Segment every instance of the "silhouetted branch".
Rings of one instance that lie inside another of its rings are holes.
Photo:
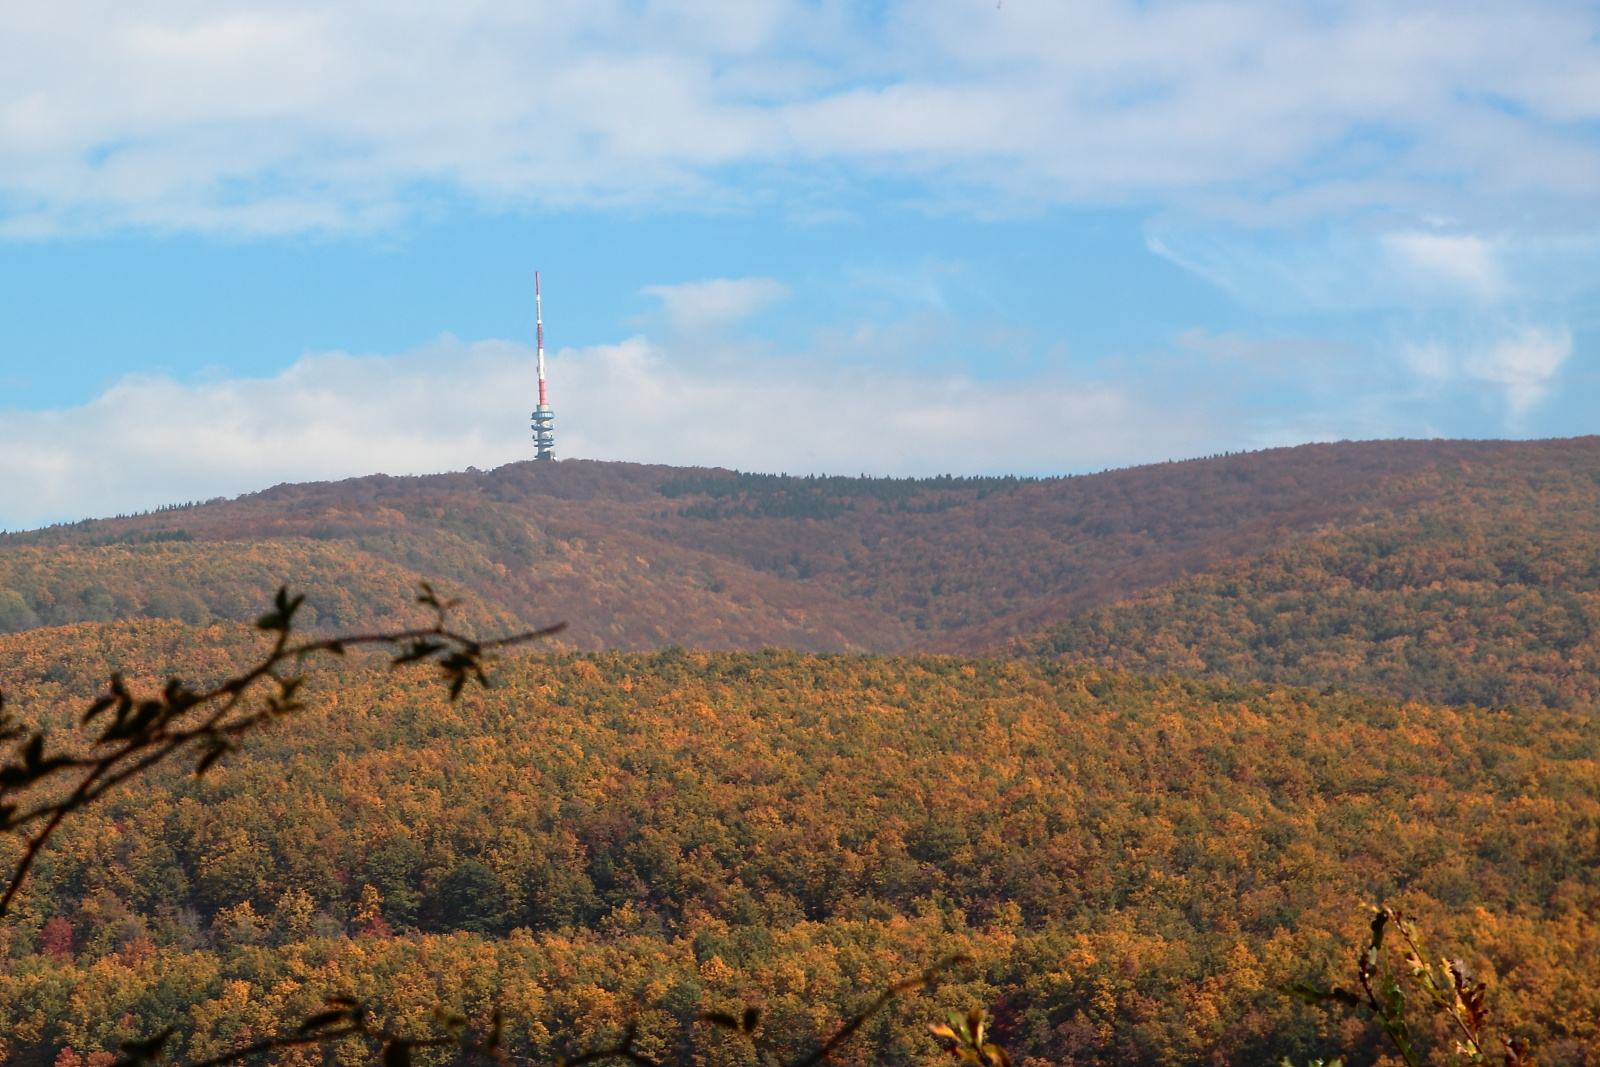
[[[486,1040],[471,1041],[455,1033],[467,1024],[460,1016],[441,1015],[440,1020],[449,1033],[429,1038],[405,1038],[368,1024],[366,1009],[358,1002],[346,997],[333,997],[326,1002],[325,1010],[305,1019],[293,1034],[266,1039],[188,1065],[192,1067],[221,1067],[267,1053],[296,1047],[317,1046],[340,1038],[359,1037],[379,1046],[384,1067],[408,1067],[413,1049],[454,1048],[501,1064],[508,1058],[499,1050],[504,1018],[496,1011]],[[172,1032],[170,1028],[154,1038],[122,1044],[122,1054],[112,1067],[137,1067],[160,1060]]]
[[[9,714],[0,693],[0,740],[15,741],[12,758],[0,767],[0,833],[20,834],[34,826],[0,896],[0,918],[4,918],[42,850],[68,815],[89,806],[113,788],[186,751],[202,750],[194,773],[203,775],[245,735],[303,707],[298,698],[306,676],[281,673],[281,668],[319,654],[343,655],[349,648],[378,646],[393,649],[391,666],[430,662],[443,673],[452,701],[458,699],[469,680],[487,686],[484,664],[497,651],[559,633],[566,623],[483,642],[449,628],[447,615],[457,602],[442,600],[426,581],[416,601],[435,615],[433,626],[292,643],[293,619],[305,598],[280,587],[272,610],[256,622],[259,629],[276,635],[272,649],[256,666],[207,690],[194,690],[173,676],[155,698],[137,698],[118,673],[111,676],[108,692],[97,699],[81,717],[83,730],[110,714],[91,741],[89,755],[46,754],[47,733],[42,729],[29,733]],[[74,771],[78,778],[64,796],[30,803],[27,795]],[[260,706],[246,711],[246,700],[260,683],[273,686]]]
[[[220,1067],[283,1049],[318,1045],[345,1038],[361,1038],[378,1047],[383,1067],[409,1067],[414,1049],[450,1048],[502,1064],[521,1057],[510,1057],[501,1047],[503,1017],[496,1011],[486,1040],[471,1040],[461,1033],[467,1022],[460,1016],[438,1015],[448,1033],[430,1038],[405,1038],[369,1024],[365,1007],[351,998],[335,997],[326,1002],[324,1010],[305,1019],[293,1033],[263,1040],[187,1065],[191,1067]],[[900,995],[932,984],[942,973],[971,960],[958,954],[948,958],[918,976],[890,985],[863,1011],[845,1022],[816,1050],[780,1067],[814,1067],[827,1059],[873,1017]],[[636,1050],[637,1023],[629,1023],[620,1043],[555,1061],[555,1067],[578,1067],[610,1060],[625,1060],[639,1067],[662,1067],[658,1062]],[[122,1044],[122,1054],[112,1067],[138,1067],[160,1060],[173,1032],[171,1028],[151,1038]],[[701,1017],[703,1021],[747,1035],[752,1039],[760,1014],[753,1008],[746,1009],[741,1020],[714,1011]],[[984,1067],[1009,1067],[1007,1060]]]
[[[557,1058],[555,1067],[579,1067],[583,1065],[613,1059],[621,1059],[629,1061],[639,1067],[661,1067],[654,1060],[636,1051],[633,1047],[637,1032],[637,1023],[630,1023],[626,1028],[623,1041],[619,1045],[590,1051],[569,1059]]]
[[[103,797],[108,791],[178,755],[200,750],[194,773],[203,775],[246,735],[298,710],[305,675],[280,670],[319,654],[342,655],[353,647],[376,646],[392,649],[391,667],[430,662],[443,674],[453,702],[471,680],[487,686],[484,663],[495,652],[560,632],[565,623],[483,642],[450,629],[447,615],[456,603],[443,600],[424,582],[416,602],[434,612],[434,626],[292,643],[293,618],[305,599],[280,588],[273,609],[256,622],[259,629],[276,635],[271,651],[250,669],[206,690],[194,689],[171,677],[158,697],[138,698],[118,673],[80,719],[81,729],[102,723],[89,744],[90,755],[46,754],[46,732],[25,730],[7,713],[0,693],[0,741],[16,741],[11,760],[0,767],[0,833],[20,834],[35,826],[0,898],[0,918],[5,916],[39,854],[65,819]],[[437,1013],[445,1034],[424,1038],[408,1038],[371,1025],[363,1004],[335,996],[291,1033],[258,1041],[188,1065],[192,1067],[222,1067],[274,1052],[354,1038],[377,1048],[382,1067],[411,1067],[413,1050],[447,1048],[503,1064],[513,1060],[500,1046],[504,1020],[497,1010],[487,1036],[479,1041],[465,1036],[466,1018]],[[779,1067],[818,1067],[898,996],[933,983],[943,973],[970,959],[956,954],[915,977],[891,984],[863,1011],[844,1022],[818,1049]],[[578,1067],[609,1060],[624,1060],[638,1067],[662,1067],[636,1048],[637,1023],[631,1023],[620,1043],[555,1061],[557,1067]],[[148,1038],[125,1042],[113,1067],[138,1067],[161,1060],[176,1030],[172,1026]],[[713,1011],[701,1021],[735,1030],[753,1040],[760,1013],[747,1007],[740,1019]],[[78,776],[63,797],[29,803],[29,793],[75,771]],[[258,684],[272,687],[257,707],[245,707]]]
[[[949,958],[915,978],[902,981],[889,986],[869,1007],[847,1022],[815,1052],[795,1062],[789,1067],[811,1067],[827,1059],[837,1048],[848,1040],[869,1020],[900,995],[929,985],[942,973],[961,963],[970,962],[968,957],[957,955]]]

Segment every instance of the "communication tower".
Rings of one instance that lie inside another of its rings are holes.
[[[553,414],[547,400],[542,320],[542,303],[539,272],[535,271],[537,341],[538,405],[531,417],[537,460],[555,460],[554,445]]]

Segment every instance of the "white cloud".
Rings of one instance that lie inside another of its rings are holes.
[[[1406,232],[1385,236],[1384,243],[1400,262],[1400,272],[1410,276],[1413,281],[1412,288],[1431,288],[1435,283],[1458,288],[1470,296],[1482,299],[1495,299],[1504,294],[1505,282],[1492,245],[1481,237],[1420,232]]]
[[[1569,328],[1514,327],[1503,323],[1495,327],[1484,327],[1475,335],[1455,344],[1436,338],[1404,346],[1404,360],[1421,381],[1435,387],[1472,382],[1495,390],[1512,426],[1524,418],[1548,395],[1573,352],[1573,340]]]
[[[1466,309],[1496,306],[1541,290],[1551,267],[1571,268],[1573,259],[1594,256],[1594,240],[1576,241],[1585,251],[1559,249],[1553,242],[1524,234],[1495,238],[1454,230],[1375,232],[1346,228],[1333,229],[1308,240],[1284,241],[1282,234],[1214,224],[1203,228],[1174,226],[1149,235],[1146,245],[1152,252],[1212,282],[1255,307],[1274,312],[1341,312],[1432,307]]]
[[[1545,396],[1562,366],[1572,354],[1572,336],[1566,329],[1550,332],[1529,327],[1481,352],[1468,356],[1465,369],[1473,377],[1499,386],[1504,390],[1507,406],[1513,418],[1520,418]]]
[[[1323,217],[1379,209],[1493,220],[1592,220],[1599,181],[1600,11],[1578,0],[1414,0],[1333,5],[1256,0],[977,3],[972,0],[891,0],[874,20],[843,0],[575,2],[311,0],[59,0],[0,6],[0,207],[6,233],[37,234],[125,225],[259,232],[386,225],[429,187],[456,189],[489,205],[718,205],[848,175],[914,177],[940,196],[975,203],[1138,202],[1246,221]]]
[[[551,356],[549,374],[560,456],[780,471],[912,474],[1088,470],[1205,451],[1237,428],[1202,405],[1176,416],[1116,381],[979,382],[956,374],[933,375],[861,365],[841,366],[813,354],[740,368],[708,369],[700,353],[657,344],[643,337]],[[422,350],[395,356],[306,355],[277,378],[184,384],[160,377],[129,377],[82,407],[42,412],[0,411],[0,468],[6,472],[0,526],[20,527],[254,490],[279,482],[490,467],[531,456],[527,416],[537,391],[531,351],[502,341],[467,344],[445,338]],[[738,346],[738,338],[708,342]]]
[[[981,382],[955,375],[935,376],[860,366],[840,367],[812,357],[773,362],[759,375],[707,376],[671,352],[639,338],[564,356],[562,368],[567,409],[566,454],[608,459],[639,459],[684,465],[711,464],[769,471],[898,474],[1066,471],[1105,467],[1186,453],[1216,428],[1202,414],[1161,420],[1138,395],[1117,383],[1053,381]]]
[[[307,355],[276,378],[182,384],[163,377],[131,376],[113,385],[87,405],[60,411],[0,411],[0,460],[7,472],[0,524],[11,528],[69,517],[100,515],[261,488],[280,481],[346,477],[364,470],[400,473],[460,468],[494,454],[495,436],[474,421],[497,403],[508,419],[513,408],[492,392],[480,397],[474,385],[451,384],[456,376],[482,373],[483,356],[446,341],[434,349],[395,358]]]
[[[694,335],[710,330],[721,330],[745,320],[791,295],[790,289],[778,280],[767,278],[717,279],[707,281],[645,287],[644,293],[658,298],[662,303],[670,326],[678,335]]]

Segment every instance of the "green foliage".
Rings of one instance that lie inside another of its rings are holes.
[[[0,588],[0,632],[11,632],[29,628],[37,624],[38,619],[21,594],[14,590]]]
[[[1482,705],[1537,704],[1588,709],[1600,706],[1600,589],[1595,589],[1594,563],[1600,544],[1591,533],[1568,537],[1559,544],[1535,544],[1545,569],[1529,575],[1514,560],[1529,550],[1527,534],[1511,534],[1495,544],[1443,544],[1420,533],[1415,537],[1341,536],[1185,580],[1133,601],[1096,610],[1018,645],[1022,653],[1073,657],[1127,670],[1154,670],[1312,686],[1331,685],[1408,699]],[[1387,574],[1416,565],[1421,557],[1431,564],[1404,583],[1387,584]]]
[[[158,530],[137,530],[90,539],[85,543],[91,546],[99,546],[119,544],[148,544],[172,542],[188,542],[194,540],[193,536],[185,530],[156,529]]]
[[[504,890],[499,878],[491,868],[475,860],[468,859],[451,868],[439,881],[437,895],[432,902],[432,911],[439,927],[448,930],[460,930],[485,935],[504,933],[505,910]]]
[[[15,621],[7,629],[136,618],[168,618],[200,626],[214,619],[242,622],[252,621],[260,603],[270,598],[285,570],[304,575],[308,606],[301,611],[300,625],[345,628],[403,624],[426,617],[394,607],[406,603],[415,584],[414,572],[343,545],[295,539],[263,543],[168,541],[153,537],[149,543],[77,548],[20,548],[0,553],[0,604],[0,622]],[[509,616],[475,598],[457,613],[463,623],[480,629],[511,629]]]
[[[855,499],[867,498],[878,502],[892,512],[928,513],[942,511],[966,502],[949,494],[971,490],[978,501],[996,492],[1011,492],[1024,485],[1051,484],[1059,479],[1020,478],[1015,476],[981,477],[876,478],[808,475],[804,477],[737,472],[674,478],[659,485],[656,491],[670,499],[692,496],[706,496],[706,501],[686,505],[679,510],[679,516],[714,520],[736,517],[767,519],[836,519],[855,508]]]

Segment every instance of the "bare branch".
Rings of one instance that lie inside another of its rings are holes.
[[[26,835],[25,847],[0,894],[0,919],[7,915],[37,858],[68,815],[89,806],[117,786],[187,751],[202,751],[194,772],[203,775],[250,733],[303,708],[298,698],[305,676],[282,673],[282,668],[321,654],[342,655],[355,646],[392,648],[392,667],[431,662],[443,675],[452,701],[458,699],[469,681],[488,686],[484,664],[500,651],[560,633],[566,623],[482,641],[449,628],[448,612],[457,602],[444,600],[425,582],[417,601],[435,614],[434,626],[292,642],[293,618],[305,599],[280,587],[271,610],[258,620],[257,628],[275,635],[271,651],[253,667],[206,690],[193,690],[176,677],[170,678],[158,696],[140,699],[113,673],[106,693],[94,701],[80,719],[80,729],[97,731],[90,741],[90,755],[46,754],[47,734],[42,730],[27,732],[9,716],[0,693],[0,740],[15,740],[12,758],[0,767],[0,833]],[[32,795],[76,771],[78,776],[66,795],[29,802]],[[273,688],[253,711],[240,711],[259,685]]]

